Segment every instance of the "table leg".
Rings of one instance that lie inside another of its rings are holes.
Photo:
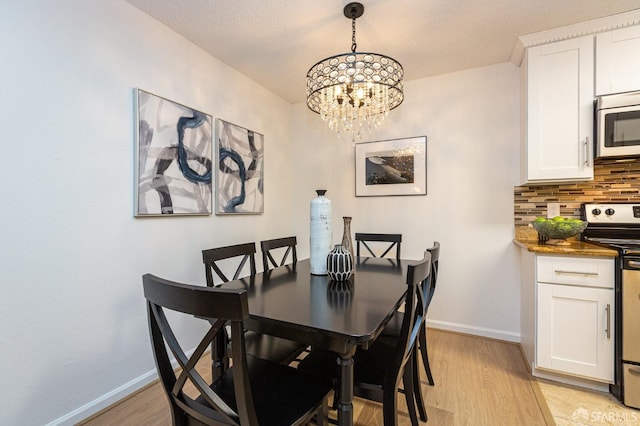
[[[353,426],[353,390],[354,380],[353,376],[354,372],[353,369],[354,365],[353,356],[355,352],[355,346],[354,348],[340,355],[337,360],[339,366],[341,378],[340,383],[339,398],[337,410],[338,424],[340,426]]]

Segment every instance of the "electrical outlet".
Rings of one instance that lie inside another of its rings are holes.
[[[557,216],[560,216],[560,203],[547,203],[547,218],[553,218]]]

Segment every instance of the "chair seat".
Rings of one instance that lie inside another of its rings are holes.
[[[246,350],[248,354],[259,358],[267,359],[274,362],[287,365],[294,360],[306,349],[307,345],[297,342],[260,333],[249,331],[245,331],[245,340]]]
[[[393,346],[399,337],[404,316],[403,312],[396,312],[392,318],[383,330],[381,334],[378,338],[378,340]],[[419,342],[417,348],[420,354],[427,377],[427,381],[430,386],[434,386],[435,384],[430,365],[427,347],[426,332],[426,328],[424,328],[420,331]]]
[[[338,354],[329,350],[321,349],[312,349],[309,354],[299,361],[297,368],[299,370],[307,372],[312,372],[321,376],[337,380],[338,371],[337,360]]]
[[[388,367],[388,360],[392,359],[395,349],[393,345],[388,344],[384,341],[377,340],[368,350],[358,349],[354,356],[354,395],[382,402],[382,388],[384,381],[384,377]],[[338,372],[338,368],[336,361],[338,354],[331,351],[314,349],[298,364],[298,369],[307,372],[313,372],[326,377],[330,377],[336,380]]]
[[[402,323],[405,315],[401,312],[396,312],[391,319],[385,326],[381,334],[381,337],[386,336],[396,337],[400,335]]]
[[[251,356],[247,356],[248,370],[256,415],[261,426],[275,426],[295,424],[306,416],[310,406],[326,397],[333,387],[332,382],[328,378],[306,372]],[[233,372],[233,366],[210,386],[232,409],[237,410],[234,393]],[[197,401],[206,404],[201,396]],[[283,404],[287,406],[286,410],[281,409]]]

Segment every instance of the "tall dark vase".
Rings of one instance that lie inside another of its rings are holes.
[[[344,227],[343,231],[343,235],[341,244],[343,248],[351,253],[352,259],[355,259],[355,256],[353,242],[351,236],[351,223],[352,217],[343,217]]]

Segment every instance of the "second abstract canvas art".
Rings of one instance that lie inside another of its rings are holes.
[[[216,202],[216,214],[220,215],[231,214],[259,214],[264,212],[264,170],[263,166],[264,144],[264,135],[217,118],[216,123],[217,153],[217,179]]]

